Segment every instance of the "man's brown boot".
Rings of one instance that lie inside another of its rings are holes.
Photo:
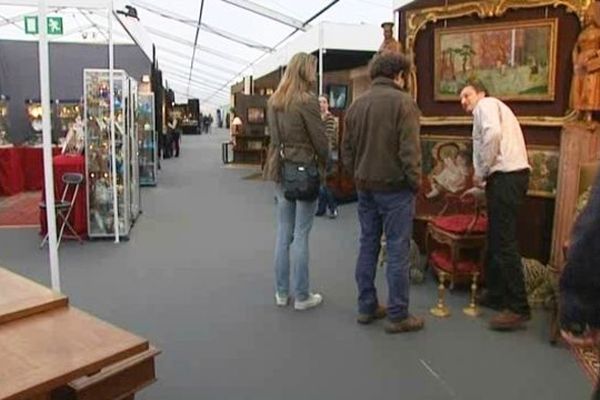
[[[515,313],[509,310],[504,310],[490,319],[489,324],[490,329],[494,330],[505,331],[511,331],[525,328],[525,322],[531,319],[530,315],[520,314]]]
[[[385,318],[387,314],[386,308],[382,306],[378,306],[373,314],[364,314],[360,313],[357,318],[357,323],[365,325],[369,324],[377,320]]]
[[[391,334],[416,331],[423,329],[425,323],[423,318],[411,315],[408,316],[408,317],[402,320],[390,320],[386,321],[385,332]]]

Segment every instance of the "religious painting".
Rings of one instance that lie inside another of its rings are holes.
[[[552,146],[529,146],[527,150],[529,161],[532,168],[530,178],[527,195],[534,196],[553,198],[556,196],[558,171],[559,165],[559,148]]]
[[[459,91],[467,81],[476,79],[482,82],[492,96],[503,100],[522,101],[553,101],[555,96],[555,64],[557,41],[557,19],[543,19],[523,22],[488,24],[476,26],[441,28],[435,30],[434,95],[435,100],[457,100]]]
[[[472,163],[472,137],[455,136],[421,135],[422,163],[422,178],[421,187],[416,200],[416,211],[417,217],[427,219],[437,215],[444,210],[450,213],[459,213],[472,212],[474,208],[460,201],[460,196],[468,189],[472,187],[473,168]]]

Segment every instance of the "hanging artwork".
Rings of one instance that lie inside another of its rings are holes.
[[[485,85],[491,95],[503,100],[524,101],[553,101],[555,96],[555,67],[557,40],[557,19],[543,19],[514,23],[487,24],[480,26],[441,28],[435,30],[434,96],[435,100],[449,100],[456,101],[458,93],[467,80],[477,79]]]
[[[532,168],[531,171],[527,195],[534,196],[553,198],[556,196],[558,171],[559,165],[559,148],[552,146],[529,146],[527,150],[529,161]]]
[[[472,164],[472,141],[470,137],[460,136],[421,135],[422,163],[422,177],[421,188],[416,201],[416,213],[418,217],[426,219],[439,214],[444,208],[450,212],[466,212],[473,210],[460,202],[460,195],[472,186],[473,169]]]

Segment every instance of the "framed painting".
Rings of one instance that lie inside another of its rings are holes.
[[[264,124],[265,122],[265,109],[261,107],[249,107],[247,110],[247,122],[250,124]]]
[[[450,212],[468,212],[473,211],[464,209],[462,204],[455,200],[466,190],[472,187],[473,168],[472,163],[472,141],[470,136],[460,136],[428,135],[421,135],[422,165],[422,178],[421,187],[416,200],[416,217],[427,219],[440,213],[445,208]],[[447,209],[451,205],[453,209]]]
[[[557,18],[524,21],[522,22],[488,24],[476,26],[441,28],[435,30],[434,77],[434,99],[441,101],[448,100],[457,101],[459,89],[469,80],[477,79],[483,83],[491,95],[503,100],[520,101],[553,101],[555,97],[555,81],[557,37]]]
[[[527,195],[534,196],[552,198],[556,197],[558,172],[559,166],[559,148],[554,146],[529,146],[527,150],[528,154],[529,162],[532,168],[530,178]]]

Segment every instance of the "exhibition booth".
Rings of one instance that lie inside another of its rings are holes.
[[[141,210],[140,186],[156,186],[158,171],[158,135],[164,126],[157,112],[157,98],[164,102],[162,81],[155,78],[160,74],[152,54],[136,44],[128,44],[121,40],[114,49],[115,68],[114,77],[114,137],[111,131],[110,91],[107,47],[97,43],[50,42],[51,133],[55,197],[60,198],[64,187],[63,177],[65,173],[81,173],[85,178],[80,185],[69,221],[79,236],[92,238],[115,237],[113,199],[117,199],[120,236],[126,237]],[[5,67],[0,74],[0,81],[3,94],[0,109],[0,196],[13,196],[23,192],[43,190],[42,123],[42,107],[39,97],[39,80],[37,76],[37,62],[25,64],[19,61],[25,58],[38,61],[37,42],[21,40],[0,40],[0,53],[5,61]],[[41,233],[45,234],[45,208],[40,208]],[[38,207],[29,201],[28,207]],[[158,103],[158,109],[167,108]]]

